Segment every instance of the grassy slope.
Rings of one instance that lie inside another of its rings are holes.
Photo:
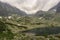
[[[14,16],[14,15],[10,17],[12,18],[6,17],[4,17],[0,18],[0,40],[49,40],[47,39],[54,40],[59,40],[60,38],[60,30],[59,32],[60,28],[60,23],[59,20],[60,22],[59,17],[58,16],[51,19],[49,19],[41,18],[41,19],[37,17],[21,17],[16,15]],[[56,20],[57,19],[57,17],[59,21]]]

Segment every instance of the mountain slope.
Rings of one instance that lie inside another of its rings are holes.
[[[50,10],[55,11],[57,12],[55,13],[60,13],[60,1],[56,6],[52,7],[49,11],[52,11]]]
[[[26,13],[22,11],[17,8],[10,5],[6,3],[0,2],[0,16],[7,16],[13,14],[17,14],[22,16],[27,14]]]

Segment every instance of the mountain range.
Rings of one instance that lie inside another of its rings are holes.
[[[34,1],[30,0],[12,0],[14,1],[10,0],[0,0],[1,1],[5,3],[11,4],[10,5],[15,7],[27,13],[28,14],[34,14],[38,11],[40,10],[44,11],[48,11],[49,10],[55,6],[60,2],[60,0],[32,0]]]
[[[42,11],[43,13],[49,11],[55,12],[59,13],[60,11],[60,0],[32,0],[34,1],[30,0],[12,0],[14,1],[10,0],[7,0],[3,1],[5,0],[0,0],[0,15],[10,15],[14,13],[14,14],[25,15],[29,14],[27,15],[32,14],[39,14],[37,13],[41,14]],[[54,2],[53,3],[53,1],[54,1]],[[2,11],[3,11],[3,12],[2,13]]]

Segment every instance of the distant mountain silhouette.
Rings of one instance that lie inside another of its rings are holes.
[[[60,13],[60,2],[55,6],[50,9],[51,10],[46,11],[42,11],[40,10],[35,13],[34,16],[38,16],[39,17],[45,15],[45,13],[55,13],[53,14],[57,13]]]
[[[26,13],[22,11],[17,8],[10,5],[6,3],[0,2],[0,16],[8,16],[12,14],[17,14],[21,16],[27,15],[26,14]]]
[[[57,10],[56,8],[57,11],[55,11],[60,13],[60,1],[57,6]]]
[[[38,11],[33,15],[38,17],[43,16],[44,13],[45,15],[45,12],[43,11]]]
[[[48,11],[52,10],[53,11],[56,10],[56,13],[60,13],[60,2],[55,6],[53,7]],[[53,9],[54,9],[55,10],[53,10]]]

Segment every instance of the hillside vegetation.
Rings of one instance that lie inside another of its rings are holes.
[[[45,16],[40,17],[30,16],[26,16],[12,15],[7,17],[1,16],[0,17],[0,40],[60,40],[60,16],[56,15],[53,15],[53,16],[49,14],[44,14]]]

